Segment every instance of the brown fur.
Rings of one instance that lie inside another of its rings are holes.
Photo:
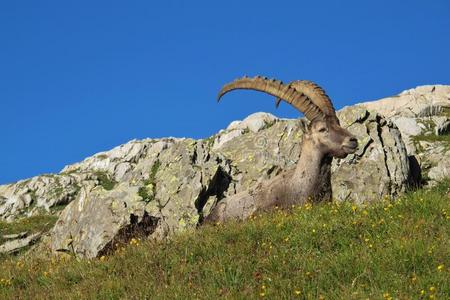
[[[343,158],[349,154],[355,152],[357,147],[357,141],[348,131],[339,126],[336,117],[312,121],[303,137],[301,153],[295,169],[285,171],[268,181],[262,183],[252,190],[242,192],[221,200],[213,209],[209,216],[204,221],[209,222],[223,222],[229,219],[244,219],[256,212],[269,209],[276,206],[283,208],[303,204],[307,201],[317,202],[331,199],[331,165],[332,157]]]

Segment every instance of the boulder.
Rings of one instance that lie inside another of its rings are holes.
[[[97,187],[91,190],[83,188],[76,200],[71,202],[64,210],[61,214],[57,223],[50,233],[50,248],[54,251],[71,253],[82,257],[91,258],[103,253],[114,250],[115,241],[126,242],[129,236],[134,236],[141,232],[148,233],[153,231],[158,220],[154,218],[150,218],[145,212],[145,204],[138,195],[138,186],[131,186],[127,183],[122,183],[110,191],[106,190],[101,187]]]
[[[262,112],[258,112],[250,115],[241,121],[233,121],[227,128],[227,130],[241,129],[244,130],[248,129],[254,133],[256,133],[265,127],[269,125],[274,123],[279,118],[269,113]]]

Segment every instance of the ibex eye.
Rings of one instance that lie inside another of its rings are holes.
[[[327,131],[327,129],[325,128],[321,128],[320,127],[319,132],[323,132],[322,133]]]

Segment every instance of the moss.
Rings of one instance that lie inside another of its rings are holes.
[[[100,185],[106,190],[108,190],[108,191],[113,189],[117,183],[114,179],[112,179],[108,173],[104,171],[96,171],[95,174]]]
[[[265,130],[268,129],[273,126],[276,122],[276,120],[271,120],[273,121],[265,122],[265,124],[262,128],[261,130]]]
[[[445,116],[450,118],[450,108],[448,107],[444,107],[439,115],[441,116]]]
[[[151,202],[154,198],[154,192],[156,185],[156,175],[161,165],[160,161],[158,160],[157,159],[150,169],[149,178],[144,181],[144,186],[140,187],[138,193],[139,196],[147,203]]]

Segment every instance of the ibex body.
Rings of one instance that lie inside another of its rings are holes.
[[[282,173],[270,180],[259,184],[256,188],[232,196],[219,201],[206,219],[207,222],[221,222],[231,219],[244,219],[257,211],[275,207],[288,207],[305,203],[307,201],[317,201],[331,199],[330,167],[333,157],[343,158],[357,150],[357,139],[346,130],[340,126],[330,99],[319,86],[309,81],[295,81],[286,85],[281,82],[261,77],[249,78],[244,77],[224,86],[219,94],[219,99],[228,92],[237,89],[250,89],[264,92],[277,97],[277,106],[282,99],[303,113],[310,122],[305,128],[300,156],[295,168]]]

